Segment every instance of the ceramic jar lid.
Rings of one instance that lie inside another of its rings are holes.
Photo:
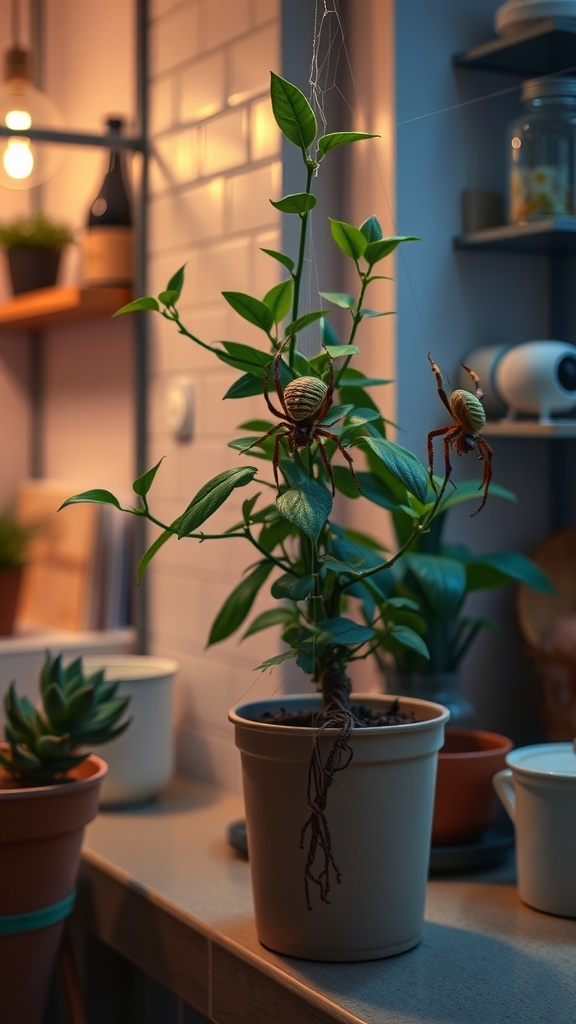
[[[576,751],[572,743],[547,743],[537,745],[518,748],[510,752],[506,758],[507,765],[511,768],[525,774],[551,777],[573,777],[576,781]]]

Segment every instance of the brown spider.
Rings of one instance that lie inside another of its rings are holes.
[[[428,358],[437,382],[438,394],[454,421],[454,425],[437,429],[429,432],[427,442],[430,476],[434,490],[436,491],[433,475],[433,442],[435,437],[443,436],[443,448],[445,464],[445,477],[438,497],[441,498],[449,480],[452,470],[450,459],[451,448],[459,455],[465,455],[477,448],[479,458],[483,463],[483,479],[478,489],[483,489],[483,498],[479,507],[473,515],[477,514],[485,505],[492,476],[492,450],[487,442],[480,434],[486,422],[486,415],[480,400],[484,397],[477,374],[464,364],[460,364],[470,375],[476,387],[476,394],[460,389],[454,390],[449,399],[444,389],[441,371],[428,353]]]
[[[278,410],[272,403],[268,393],[269,365],[264,378],[264,396],[269,409],[281,421],[249,447],[262,443],[270,436],[275,435],[273,462],[274,478],[279,491],[280,487],[278,472],[281,438],[287,438],[290,452],[300,451],[316,442],[322,462],[330,479],[333,496],[336,492],[333,471],[325,451],[322,439],[327,437],[334,443],[347,462],[353,477],[358,487],[351,456],[346,452],[337,436],[320,425],[332,405],[334,389],[334,378],[331,358],[328,383],[312,376],[299,376],[289,382],[283,390],[281,381],[280,368],[282,347],[274,357],[274,375],[275,389],[282,411]]]

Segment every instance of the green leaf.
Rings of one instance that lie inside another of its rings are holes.
[[[156,298],[149,296],[145,296],[132,301],[114,312],[113,317],[141,310],[150,310],[159,311],[160,306]]]
[[[265,253],[283,265],[291,273],[293,272],[295,267],[294,260],[289,256],[280,252],[262,247],[261,251]]]
[[[354,309],[356,302],[353,296],[345,293],[333,292],[320,292],[321,296],[329,301],[342,308]]]
[[[278,324],[285,318],[290,310],[293,290],[293,283],[292,279],[288,279],[273,287],[266,295],[264,299],[265,304],[272,310],[275,323]]]
[[[297,488],[290,488],[276,498],[276,506],[283,517],[315,543],[330,514],[332,506],[332,501],[330,493],[326,487],[314,480],[308,480]]]
[[[428,660],[430,656],[427,646],[419,634],[409,627],[401,624],[394,624],[390,630],[391,637],[404,647],[414,651]]]
[[[299,193],[286,196],[276,201],[270,200],[272,206],[283,213],[301,215],[310,211],[316,206],[317,200],[312,194],[306,193]]]
[[[318,159],[321,160],[328,152],[337,147],[358,141],[379,137],[373,134],[354,132],[335,132],[323,136],[318,139]]]
[[[468,587],[475,590],[503,586],[512,581],[523,584],[543,593],[554,594],[555,590],[549,578],[538,565],[521,553],[510,551],[501,551],[473,557],[466,567],[468,578]]]
[[[315,576],[298,577],[290,574],[285,574],[275,580],[271,588],[271,595],[276,599],[286,599],[297,602],[306,600],[314,594],[316,586],[317,580]]]
[[[332,236],[337,245],[344,254],[357,261],[363,256],[367,245],[365,237],[359,229],[347,223],[330,219],[330,225]]]
[[[196,494],[181,517],[178,536],[183,537],[197,530],[227,499],[234,489],[245,486],[252,481],[257,472],[255,467],[248,466],[224,471],[205,484]]]
[[[267,659],[257,666],[258,670],[264,670],[278,666],[288,660],[292,660],[296,658],[298,653],[297,649],[289,649],[284,652]]]
[[[64,501],[59,510],[69,505],[84,503],[91,503],[112,505],[121,510],[121,506],[117,498],[107,490],[99,489],[92,489],[72,496]]]
[[[375,216],[370,216],[360,227],[360,229],[365,238],[368,243],[380,240],[382,237],[382,232],[380,224]]]
[[[269,334],[274,324],[274,320],[273,313],[265,303],[255,297],[239,292],[227,291],[222,293],[223,297],[234,310],[244,319]]]
[[[164,457],[162,457],[157,464],[136,479],[133,484],[133,489],[138,496],[145,497],[148,493],[157,472],[162,462]]]
[[[402,242],[411,241],[421,241],[415,236],[392,236],[394,237],[384,238],[367,244],[363,253],[365,259],[371,267],[394,251]]]
[[[415,579],[433,613],[439,617],[446,618],[456,614],[466,593],[466,569],[461,561],[443,556],[409,552],[404,557],[403,561]]]
[[[208,641],[208,646],[222,641],[234,633],[244,621],[248,614],[260,589],[268,577],[273,567],[272,562],[262,561],[253,570],[229,595],[213,623]]]
[[[262,613],[254,619],[242,637],[244,639],[259,632],[277,625],[284,625],[290,622],[294,619],[294,614],[290,609],[284,608],[276,608]]]
[[[172,537],[177,536],[174,530],[178,530],[180,520],[180,516],[172,525],[173,529],[164,531],[150,546],[142,556],[138,563],[137,572],[137,579],[140,584],[147,567],[152,559],[164,544]]]
[[[336,645],[341,646],[355,646],[363,644],[374,638],[375,634],[374,630],[343,617],[336,617],[320,621],[314,631],[314,642],[324,646]]]
[[[184,282],[185,263],[172,276],[168,282],[166,291],[175,294],[176,298],[174,299],[174,303],[177,301],[181,294]]]
[[[241,343],[229,341],[220,342],[224,351],[215,350],[217,355],[222,361],[235,368],[253,374],[262,380],[264,376],[266,369],[270,362],[270,355],[252,346]]]
[[[289,324],[286,329],[286,336],[290,337],[300,332],[306,327],[322,318],[331,311],[328,310],[321,310],[317,311],[313,311],[305,314]]]
[[[297,87],[272,72],[270,93],[273,115],[281,131],[292,143],[301,148],[304,155],[316,136],[317,128],[316,119],[308,101],[304,95]]]
[[[363,448],[369,448],[397,479],[402,482],[409,492],[414,495],[422,502],[426,502],[429,480],[428,472],[415,456],[407,449],[383,438],[366,437],[359,440],[359,446]]]
[[[263,380],[250,373],[247,373],[233,383],[224,395],[222,399],[240,399],[248,397],[252,397],[263,393]]]

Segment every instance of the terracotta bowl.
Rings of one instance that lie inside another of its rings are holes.
[[[445,730],[445,743],[439,753],[432,835],[433,847],[457,846],[476,843],[494,823],[499,810],[499,803],[492,784],[493,776],[505,766],[505,756],[513,748],[512,740],[502,735],[477,729],[449,729]]]

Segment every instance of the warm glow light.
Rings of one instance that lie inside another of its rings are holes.
[[[30,188],[45,181],[57,170],[64,156],[63,148],[52,143],[38,142],[26,136],[0,138],[0,185],[12,189]],[[23,72],[7,79],[0,87],[0,122],[10,130],[27,132],[32,128],[57,129],[63,127],[63,119],[50,98],[33,86]]]
[[[5,123],[8,128],[12,130],[25,130],[31,127],[32,121],[30,113],[25,110],[14,109],[7,112],[5,116]]]
[[[3,164],[6,174],[12,179],[16,181],[23,181],[32,175],[34,168],[34,159],[29,140],[22,137],[9,139],[3,155]]]
[[[513,137],[511,141],[512,148],[517,149],[521,148],[521,139],[517,137]]]

